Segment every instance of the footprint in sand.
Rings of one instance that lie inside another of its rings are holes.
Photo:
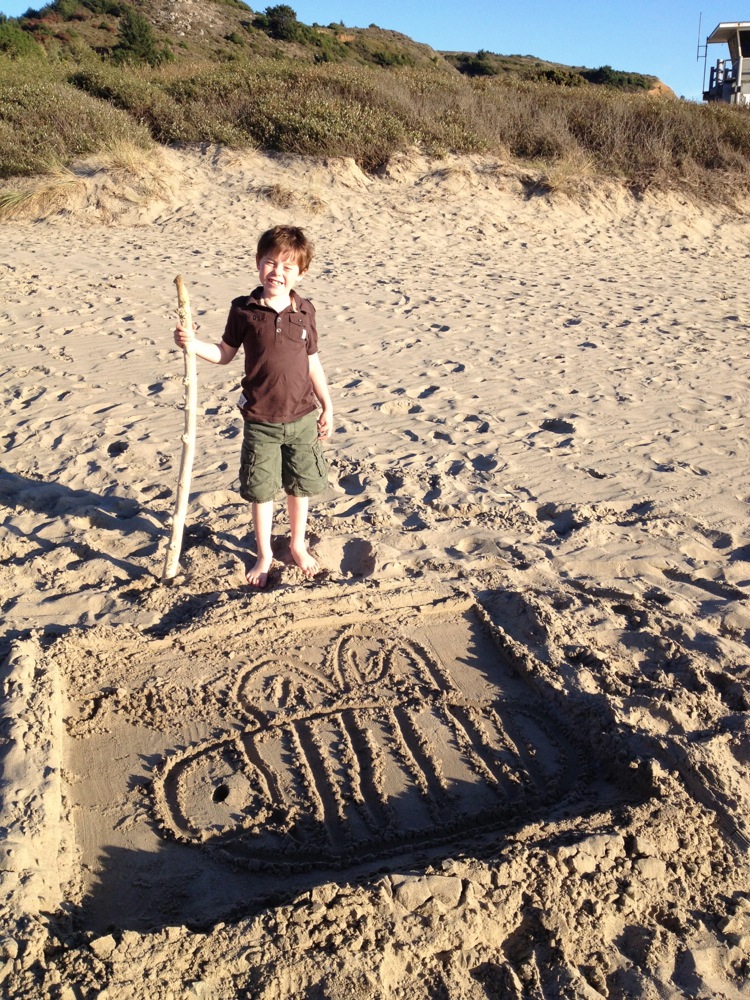
[[[541,429],[545,431],[549,431],[558,434],[573,434],[575,431],[575,425],[567,420],[559,418],[549,418],[542,421],[540,425]]]
[[[423,412],[422,406],[418,405],[405,398],[398,399],[374,404],[375,408],[389,416],[400,414],[414,414]]]
[[[468,424],[476,424],[476,428],[467,428],[467,430],[472,429],[479,433],[487,433],[490,428],[489,422],[475,414],[464,414],[458,413],[455,418],[457,422],[462,422]]]
[[[475,471],[480,472],[490,472],[498,467],[498,459],[493,455],[478,454],[471,457],[470,455],[470,462]]]
[[[445,360],[434,363],[438,366],[442,366],[447,369],[447,373],[454,374],[459,374],[465,372],[465,364],[460,363],[449,360]]]
[[[348,473],[339,477],[338,482],[339,487],[348,495],[353,496],[357,496],[364,492],[366,487],[358,473]]]
[[[386,484],[386,494],[396,494],[403,490],[405,481],[403,475],[399,473],[388,471],[385,472]]]

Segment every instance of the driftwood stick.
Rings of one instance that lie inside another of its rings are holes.
[[[191,477],[195,450],[196,428],[197,394],[196,356],[193,341],[189,341],[184,350],[185,378],[185,421],[182,439],[182,451],[175,507],[172,523],[171,535],[167,549],[162,579],[167,580],[174,578],[178,570],[182,544],[182,538],[186,517]],[[178,314],[180,326],[187,331],[192,331],[192,320],[188,293],[184,285],[182,276],[178,275],[174,280],[177,289],[178,301]]]

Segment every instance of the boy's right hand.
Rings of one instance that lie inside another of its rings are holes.
[[[184,351],[191,350],[198,358],[213,364],[228,364],[235,356],[238,349],[230,346],[223,339],[220,343],[212,344],[200,339],[196,335],[196,331],[200,329],[200,325],[193,325],[192,329],[188,331],[178,323],[173,332],[175,344]]]
[[[178,324],[174,330],[173,334],[176,345],[182,349],[185,350],[189,341],[196,339],[194,329],[187,331]]]

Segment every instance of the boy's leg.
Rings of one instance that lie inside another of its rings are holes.
[[[312,578],[320,569],[319,563],[310,553],[307,548],[305,538],[309,501],[309,497],[299,497],[288,495],[287,502],[291,536],[290,549],[293,559],[307,578]]]
[[[316,495],[323,491],[327,484],[327,467],[318,435],[316,414],[312,413],[287,426],[287,441],[282,450],[282,483],[286,492],[291,534],[290,550],[295,563],[300,567],[307,578],[313,577],[320,569],[319,563],[306,547],[305,536],[310,496]]]
[[[281,485],[281,445],[283,438],[283,426],[245,421],[240,464],[240,494],[251,504],[257,553],[256,563],[246,575],[247,582],[252,586],[260,588],[266,586],[268,573],[273,557],[271,545],[273,514],[273,499],[258,501],[257,497],[272,498]]]
[[[264,587],[267,582],[268,572],[273,558],[271,546],[271,541],[273,517],[273,500],[263,503],[252,503],[252,512],[257,552],[257,559],[255,565],[247,574],[246,579],[250,585],[260,588]]]

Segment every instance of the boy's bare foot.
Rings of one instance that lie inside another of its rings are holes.
[[[246,575],[246,579],[249,584],[260,589],[266,586],[268,578],[268,573],[273,558],[258,557],[254,566]]]
[[[306,578],[311,579],[320,570],[320,566],[318,562],[310,553],[304,545],[298,547],[290,546],[290,552],[295,562],[302,571]]]

